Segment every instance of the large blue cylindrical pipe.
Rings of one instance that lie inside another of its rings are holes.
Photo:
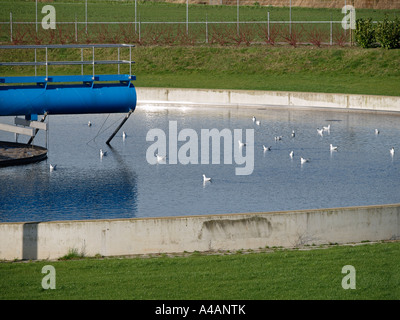
[[[38,114],[42,114],[46,113],[50,115],[100,113],[124,113],[135,109],[137,100],[136,91],[134,85],[129,81],[121,81],[116,83],[96,82],[85,82],[70,84],[49,84],[45,82],[32,85],[16,85],[0,86],[0,116],[13,116]]]

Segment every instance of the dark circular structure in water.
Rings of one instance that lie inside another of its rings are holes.
[[[43,147],[27,144],[12,142],[0,141],[0,167],[12,166],[28,164],[41,161],[47,159],[47,149]]]

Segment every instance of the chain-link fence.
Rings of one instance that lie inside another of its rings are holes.
[[[285,7],[261,7],[258,2],[251,6],[240,6],[240,1],[236,0],[237,6],[189,5],[189,1],[181,4],[173,4],[161,2],[129,0],[125,1],[117,0],[65,0],[65,1],[44,3],[36,1],[25,2],[21,1],[0,1],[2,8],[0,27],[0,39],[2,43],[22,44],[121,43],[128,43],[140,45],[189,45],[208,44],[233,45],[263,43],[273,45],[281,43],[287,43],[294,46],[301,44],[328,45],[344,45],[352,42],[352,33],[341,26],[346,13],[339,9],[312,9]],[[41,27],[45,16],[42,10],[48,3],[56,8],[56,28],[46,30]],[[379,19],[383,12],[374,15]],[[340,1],[346,5],[346,0]],[[394,14],[400,13],[398,9]]]

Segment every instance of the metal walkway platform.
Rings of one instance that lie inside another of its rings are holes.
[[[20,67],[35,66],[29,70],[32,74],[34,70],[34,75],[14,76],[0,76],[0,116],[16,116],[15,125],[0,124],[0,130],[31,136],[29,146],[40,129],[49,132],[46,123],[38,123],[38,115],[44,115],[43,122],[48,115],[66,115],[112,113],[126,113],[127,116],[113,134],[107,141],[107,145],[136,108],[137,99],[135,87],[132,82],[137,79],[132,73],[132,49],[135,45],[123,44],[92,44],[88,45],[76,44],[68,45],[0,45],[0,50],[24,50],[24,57],[31,57],[32,61],[0,61],[0,67]],[[81,65],[81,75],[52,75],[52,66],[73,66]],[[97,60],[95,54],[96,50],[104,48],[116,48],[117,54],[111,55],[117,59]],[[68,50],[75,54],[75,59],[79,56],[75,50],[80,50],[80,60],[58,61],[59,57],[57,49]],[[116,65],[117,67],[114,74],[96,74],[96,65]],[[120,65],[127,65],[124,70],[130,69],[128,73],[120,74]],[[121,59],[121,50],[125,50],[124,55],[126,59]],[[84,56],[84,50],[89,51],[89,55]],[[6,60],[12,60],[12,55],[8,55]],[[0,148],[0,157],[5,154]],[[38,61],[38,50],[42,59]],[[86,75],[84,72],[84,66],[90,66],[85,69]],[[25,119],[17,118],[24,115]],[[34,49],[34,60],[32,53]],[[42,72],[39,76],[38,71]]]

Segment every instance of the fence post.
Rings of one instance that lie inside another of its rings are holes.
[[[268,33],[268,41],[270,41],[270,12],[268,11],[267,17],[268,17],[267,21]]]
[[[139,44],[141,41],[141,26],[140,13],[139,14],[139,26],[138,24],[139,28]]]
[[[289,14],[290,18],[289,16],[290,20],[289,18],[290,22],[290,35],[292,35],[292,4],[291,0],[290,1],[290,9]]]
[[[186,34],[188,34],[188,22],[189,18],[188,7],[188,0],[186,0]]]
[[[332,47],[333,41],[333,36],[332,32],[333,34],[332,20],[332,16],[331,14],[330,29],[330,44]]]
[[[208,21],[207,12],[206,15],[206,44],[208,44]]]
[[[77,16],[75,13],[75,42],[78,42],[78,37],[77,22]]]
[[[85,0],[85,17],[86,31],[86,35],[88,31],[88,11],[87,4],[87,0]]]
[[[135,0],[135,33],[137,33],[137,0]]]
[[[239,0],[237,0],[237,35],[239,35]]]
[[[10,42],[13,42],[13,31],[12,16],[12,12],[10,12]]]
[[[38,33],[38,0],[36,0],[35,9],[35,14],[36,16],[35,23],[36,21],[35,25],[36,29],[36,33]]]

